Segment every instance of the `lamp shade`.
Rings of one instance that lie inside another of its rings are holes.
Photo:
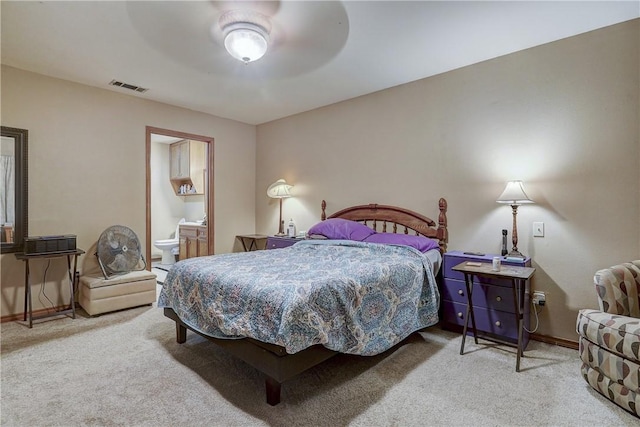
[[[524,190],[522,181],[517,180],[515,181],[509,181],[506,186],[505,190],[503,192],[496,201],[499,203],[514,205],[518,205],[528,203],[534,203],[527,195]]]
[[[267,192],[268,197],[273,198],[280,198],[278,199],[284,198],[291,197],[290,189],[294,186],[286,183],[285,179],[280,179],[275,182],[268,187]]]

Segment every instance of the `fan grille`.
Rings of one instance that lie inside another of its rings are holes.
[[[97,245],[97,256],[105,277],[116,274],[125,274],[137,269],[142,257],[140,243],[138,237],[130,228],[120,225],[115,225],[104,230],[99,239]]]

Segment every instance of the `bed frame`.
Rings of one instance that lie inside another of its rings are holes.
[[[180,320],[172,308],[164,308],[164,315],[175,321],[177,343],[186,343],[187,329],[194,331],[250,365],[265,375],[266,399],[268,404],[273,405],[280,403],[281,383],[328,359],[337,353],[318,344],[294,354],[288,354],[283,347],[247,338],[236,340],[228,340],[209,337],[192,329]],[[415,234],[437,239],[442,253],[446,252],[446,245],[448,238],[446,213],[448,204],[442,197],[439,201],[438,223],[427,217],[403,208],[392,206],[373,204],[350,207],[335,213],[327,218],[342,218],[364,223],[377,231],[409,234],[410,230]],[[323,199],[321,220],[326,220],[326,203]]]

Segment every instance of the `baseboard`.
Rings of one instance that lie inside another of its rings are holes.
[[[21,313],[19,314],[15,314],[4,316],[0,318],[0,323],[11,322],[21,320],[23,320],[23,314]]]
[[[59,306],[55,308],[46,308],[34,310],[32,314],[34,318],[40,316],[38,315],[53,313],[57,311],[65,310],[69,308],[68,304],[67,306]],[[18,313],[10,315],[4,316],[0,318],[0,323],[10,322],[17,321],[24,321],[24,313]],[[76,310],[78,309],[76,304]]]
[[[577,350],[579,349],[579,345],[577,341],[568,340],[563,338],[547,336],[548,335],[535,334],[530,334],[530,339],[533,340],[549,344],[554,345],[565,347],[572,349]]]
[[[576,350],[578,350],[579,346],[578,342],[569,340],[563,338],[555,337],[540,334],[531,333],[529,336],[529,340],[532,340],[545,343],[547,344],[560,346]],[[458,325],[446,324],[439,322],[438,326],[444,329],[458,333],[462,334],[463,327]],[[471,334],[471,330],[467,333]]]

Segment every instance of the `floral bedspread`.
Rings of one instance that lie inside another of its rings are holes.
[[[306,240],[284,249],[225,254],[184,260],[176,263],[167,275],[158,302],[158,307],[171,307],[183,322],[206,335],[219,338],[234,338],[249,337],[284,347],[290,355],[319,343],[334,351],[362,355],[375,355],[388,349],[415,331],[434,324],[438,321],[439,294],[430,263],[422,253],[410,247],[347,241],[312,241]]]

